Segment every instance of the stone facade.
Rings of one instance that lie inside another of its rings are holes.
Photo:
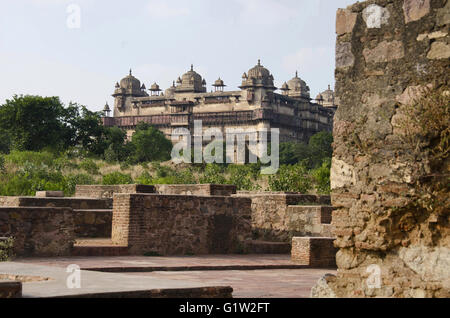
[[[192,68],[169,87],[163,94],[156,83],[151,86],[149,96],[144,85],[130,73],[117,84],[113,95],[115,102],[113,113],[113,117],[108,116],[111,111],[109,106],[105,105],[105,117],[103,121],[105,126],[117,126],[127,131],[129,138],[135,130],[136,125],[140,122],[145,122],[158,128],[170,139],[173,130],[177,128],[187,128],[192,132],[194,121],[202,121],[203,131],[212,128],[218,128],[224,136],[226,128],[233,128],[250,129],[255,132],[259,132],[265,129],[280,128],[280,141],[308,141],[311,136],[320,131],[332,131],[332,125],[335,108],[333,91],[331,99],[328,90],[315,104],[310,97],[310,90],[306,83],[297,74],[289,81],[284,83],[279,94],[277,93],[272,74],[259,61],[256,66],[252,68],[242,76],[242,84],[237,91],[224,91],[225,83],[220,79],[214,83],[215,91],[208,93],[206,89],[206,81]]]
[[[75,238],[74,229],[74,222],[72,209],[68,208],[40,207],[0,207],[0,236],[5,237],[14,237],[14,253],[18,256],[65,256],[70,255]]]
[[[128,246],[130,253],[140,255],[147,253],[156,253],[162,255],[204,254],[218,254],[242,252],[245,242],[251,239],[251,200],[244,198],[220,197],[208,197],[175,195],[115,194],[112,231],[112,240],[114,244]]]
[[[434,166],[429,146],[433,141],[425,140],[411,147],[406,141],[398,124],[402,111],[423,87],[448,90],[450,82],[450,45],[449,30],[450,0],[372,0],[356,4],[338,12],[337,18],[336,73],[336,93],[339,103],[334,125],[334,153],[331,173],[333,214],[333,224],[337,238],[335,246],[339,248],[337,255],[338,274],[336,278],[326,280],[336,297],[450,297],[450,239],[448,223],[449,198],[448,193],[448,159]],[[369,285],[376,275],[380,278],[380,285]],[[433,208],[423,207],[427,199]]]

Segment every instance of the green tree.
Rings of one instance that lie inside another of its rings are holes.
[[[324,159],[332,157],[333,149],[332,150],[333,137],[331,133],[327,132],[320,132],[311,137],[309,142],[310,158],[312,167],[316,167],[321,165]]]
[[[64,108],[58,97],[22,96],[15,95],[11,100],[6,100],[6,103],[0,106],[0,130],[8,134],[11,139],[11,145],[13,149],[38,151],[45,148],[60,150],[74,144],[75,129],[69,124],[70,110]]]
[[[163,133],[154,127],[146,124],[139,124],[135,132],[132,137],[131,145],[134,147],[133,152],[133,162],[140,162],[165,161],[169,160],[173,144],[165,137]]]

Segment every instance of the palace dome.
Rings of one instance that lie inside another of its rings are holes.
[[[264,67],[260,64],[260,60],[258,60],[258,64],[254,67],[249,70],[247,74],[249,79],[252,78],[258,79],[259,78],[267,79],[271,77],[270,71]]]
[[[310,89],[304,80],[303,80],[298,76],[298,72],[297,71],[294,78],[293,78],[287,83],[290,91],[289,95],[300,97],[310,98]]]
[[[141,89],[141,84],[140,82],[137,78],[132,75],[132,72],[131,69],[129,75],[124,78],[120,81],[120,88],[126,89],[130,89],[134,91],[140,91]]]

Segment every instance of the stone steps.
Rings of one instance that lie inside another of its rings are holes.
[[[127,246],[114,245],[110,238],[90,239],[82,239],[78,239],[74,245],[72,252],[72,256],[125,256],[129,255]]]
[[[291,244],[286,242],[275,242],[255,240],[247,242],[245,247],[246,253],[251,254],[289,254],[291,251]]]

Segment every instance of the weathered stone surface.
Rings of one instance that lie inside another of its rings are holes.
[[[434,32],[421,34],[417,37],[417,41],[422,41],[426,39],[436,39],[440,38],[445,37],[448,35],[448,32],[440,30],[441,31],[436,31]]]
[[[383,41],[377,45],[374,49],[365,48],[363,52],[364,57],[367,63],[375,63],[386,62],[402,58],[404,57],[404,49],[403,44],[399,41],[393,41],[389,42],[387,41]]]
[[[374,4],[367,6],[363,11],[363,18],[366,23],[367,28],[380,28],[384,25],[388,24],[389,22],[390,15],[389,10],[378,5]]]
[[[0,236],[9,237],[14,237],[14,253],[18,256],[65,256],[70,254],[75,238],[73,212],[71,208],[35,207],[19,207],[13,208],[2,207],[0,211],[6,218],[0,218]]]
[[[336,260],[335,258],[337,250],[333,245],[334,238],[318,237],[293,237],[292,241],[291,260],[295,263],[301,265],[306,265],[319,268],[324,267],[330,267],[331,268],[336,266]]]
[[[447,0],[445,7],[437,10],[437,22],[439,26],[450,24],[450,2],[448,1]]]
[[[404,0],[403,8],[405,20],[405,23],[410,23],[410,22],[419,20],[423,17],[429,14],[430,10],[430,0]]]
[[[350,42],[344,42],[342,43],[337,43],[336,46],[336,68],[344,68],[349,67],[354,65],[355,58],[352,52],[352,47]]]
[[[37,191],[36,193],[36,197],[64,197],[64,192],[62,191]]]
[[[337,37],[337,43],[351,43],[351,47],[346,49],[354,54],[354,64],[350,70],[336,69],[336,89],[340,104],[335,116],[333,164],[331,174],[334,234],[336,238],[334,245],[339,248],[336,258],[338,273],[336,279],[328,285],[337,297],[449,297],[450,289],[448,285],[450,235],[446,214],[450,205],[447,183],[440,181],[448,172],[448,160],[436,160],[431,151],[436,140],[422,134],[424,125],[433,125],[433,115],[428,114],[426,122],[407,126],[404,120],[411,115],[411,109],[407,107],[416,98],[434,96],[424,93],[426,89],[448,91],[450,60],[448,54],[449,33],[447,27],[440,26],[448,11],[450,1],[405,1],[406,13],[401,1],[372,0],[356,4],[346,9],[359,14],[373,4],[389,9],[389,27],[367,29],[365,20],[358,18],[352,33]],[[380,288],[373,288],[367,285],[377,265],[379,269]]]
[[[337,35],[341,35],[352,32],[356,22],[357,17],[357,13],[354,13],[346,9],[338,9],[336,19],[336,31]]]
[[[352,166],[341,160],[333,158],[332,163],[331,172],[331,189],[335,189],[345,187],[343,186],[348,186],[355,183],[354,170]]]
[[[129,185],[77,185],[76,190],[75,197],[82,198],[96,198],[103,199],[108,198],[112,199],[114,193],[155,193],[156,191],[155,186],[149,185],[143,185],[131,184]]]
[[[233,185],[226,185],[204,184],[195,184],[193,185],[156,185],[156,191],[161,194],[171,195],[175,194],[180,195],[192,195],[215,196],[229,196],[237,193],[237,187]]]
[[[145,253],[157,253],[163,255],[205,254],[221,254],[242,252],[244,243],[251,239],[251,200],[246,198],[230,197],[209,197],[174,195],[142,194],[114,194],[114,200],[112,238],[114,244],[128,246],[131,254],[141,255]]]
[[[431,46],[431,48],[427,56],[427,58],[432,59],[446,59],[450,58],[450,44],[447,44],[443,42],[434,42]]]
[[[317,204],[329,206],[331,197],[288,193],[277,193],[255,194],[240,192],[237,196],[249,197],[252,201],[251,207],[252,211],[252,231],[256,239],[278,242],[286,242],[290,243],[293,236],[298,235],[304,235],[306,220],[307,219],[313,219],[312,215],[321,210],[320,206],[307,208],[306,215],[297,210],[303,208],[291,207],[297,205],[317,205]],[[323,230],[317,223],[313,230],[313,224],[308,224],[308,230],[319,232]],[[304,222],[300,220],[300,213],[304,218]]]
[[[337,298],[335,293],[331,287],[330,287],[329,283],[335,280],[337,278],[333,275],[328,274],[319,279],[319,280],[313,288],[312,288],[310,297],[313,298]]]
[[[21,298],[22,296],[22,283],[17,281],[1,280],[0,281],[0,299],[5,298]]]

